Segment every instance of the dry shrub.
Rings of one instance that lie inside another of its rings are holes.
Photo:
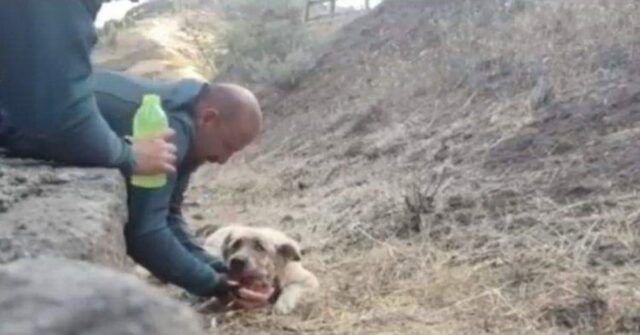
[[[312,68],[315,62],[314,49],[318,42],[313,39],[302,19],[303,2],[298,0],[259,1],[254,0],[246,0],[225,3],[224,7],[225,19],[224,35],[222,39],[222,47],[217,58],[221,71],[239,80],[251,83],[264,83],[275,84],[282,88],[289,89],[298,85],[302,76]]]

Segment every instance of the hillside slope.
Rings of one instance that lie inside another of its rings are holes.
[[[92,59],[98,68],[120,71],[139,76],[161,80],[174,80],[185,77],[205,80],[211,76],[208,66],[204,60],[201,51],[186,27],[193,13],[187,11],[176,13],[166,9],[153,12],[154,7],[150,4],[140,6],[127,20],[116,23],[110,23],[108,30],[101,30],[100,42],[92,54]],[[215,15],[210,11],[209,16]]]
[[[241,334],[250,329],[260,333],[280,334],[283,330],[321,334],[513,334],[620,333],[640,331],[638,283],[640,240],[637,191],[640,178],[640,150],[635,144],[640,138],[640,84],[637,80],[639,12],[634,1],[390,1],[344,28],[332,47],[298,89],[280,95],[263,97],[268,122],[260,144],[227,168],[201,170],[192,196],[192,214],[199,220],[274,225],[300,236],[311,268],[321,275],[324,302],[291,318],[246,315],[225,320],[222,331]]]

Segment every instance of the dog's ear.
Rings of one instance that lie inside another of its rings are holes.
[[[289,242],[288,242],[278,246],[277,250],[278,254],[282,256],[285,260],[292,261],[300,261],[301,259],[301,254],[297,247],[293,244]]]
[[[233,238],[231,233],[229,233],[225,238],[222,245],[222,254],[224,259],[227,260],[231,251],[231,245],[233,241]]]
[[[220,225],[211,224],[209,224],[197,229],[195,232],[196,237],[202,238],[205,239],[219,229],[220,229]]]

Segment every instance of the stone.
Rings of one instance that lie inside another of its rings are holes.
[[[0,249],[0,264],[11,262],[23,258],[31,258],[44,255],[84,260],[117,268],[124,268],[131,265],[131,261],[127,258],[123,232],[124,225],[127,219],[126,200],[126,192],[124,180],[117,170],[93,168],[81,168],[53,166],[37,161],[4,158],[0,157]]]
[[[203,333],[203,322],[192,309],[182,303],[168,297],[158,290],[147,285],[135,276],[114,271],[106,268],[81,261],[47,257],[41,257],[33,259],[24,259],[0,266],[0,335],[65,335],[72,334],[95,335],[199,335]]]

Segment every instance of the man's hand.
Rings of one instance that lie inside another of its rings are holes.
[[[231,304],[231,308],[238,308],[247,310],[260,308],[266,306],[269,302],[270,298],[274,292],[274,288],[270,285],[258,289],[241,287],[236,291],[235,298]]]
[[[176,170],[174,165],[176,160],[176,146],[169,141],[175,135],[175,131],[169,129],[159,136],[151,139],[134,139],[132,143],[132,150],[134,158],[136,162],[136,167],[134,173],[138,175],[151,175],[169,173],[174,173]]]
[[[225,274],[220,274],[221,276],[220,280],[225,289],[223,289],[229,293],[226,297],[220,299],[227,308],[232,309],[255,309],[263,307],[269,304],[269,300],[274,293],[274,289],[272,285],[260,284],[256,284],[251,287],[246,287],[242,286],[236,281],[232,280]]]
[[[266,306],[269,302],[274,290],[271,286],[267,287],[255,288],[250,289],[242,287],[237,282],[226,279],[226,275],[220,275],[224,277],[220,285],[226,293],[213,297],[201,304],[197,308],[198,312],[203,313],[217,313],[226,312],[232,310],[243,309],[247,310],[260,308]]]

